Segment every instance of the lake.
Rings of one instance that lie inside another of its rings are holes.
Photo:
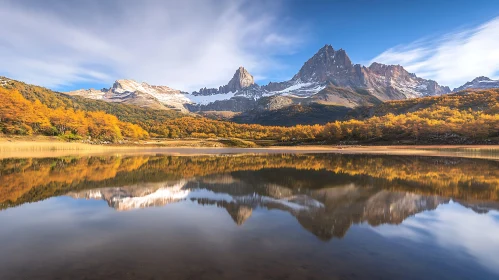
[[[483,159],[443,157],[325,154],[250,154],[178,156],[158,155],[71,156],[51,158],[0,159],[0,279],[337,279],[499,279],[499,161]]]

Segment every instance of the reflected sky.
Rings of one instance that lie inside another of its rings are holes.
[[[472,210],[464,207],[457,203],[452,202],[448,204],[439,206],[438,211],[429,211],[417,214],[404,222],[400,225],[396,226],[388,225],[383,225],[379,227],[371,227],[369,228],[386,238],[401,238],[423,244],[427,244],[431,242],[457,255],[469,256],[482,265],[487,269],[499,274],[499,254],[497,250],[499,247],[499,212],[493,211],[486,214],[478,214]]]

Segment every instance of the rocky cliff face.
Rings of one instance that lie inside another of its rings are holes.
[[[336,51],[333,49],[331,45],[326,45],[318,51],[315,55],[304,64],[298,73],[294,76],[292,80],[300,80],[306,82],[318,82],[320,83],[334,81],[338,84],[355,86],[359,84],[358,78],[354,74],[354,69],[351,60],[343,49]]]
[[[357,71],[361,73],[363,82],[362,86],[369,90],[377,97],[382,100],[388,100],[412,98],[428,96],[432,96],[450,93],[450,89],[444,86],[440,86],[437,82],[420,78],[413,74],[408,72],[401,65],[386,65],[378,63],[372,63],[368,68],[361,66],[355,66],[362,69]]]
[[[310,96],[317,93],[321,90],[325,88],[327,84],[331,83],[343,86],[355,86],[359,84],[358,78],[354,74],[354,69],[350,60],[345,51],[341,49],[336,52],[331,45],[325,45],[301,67],[298,73],[289,81],[274,83],[270,83],[263,87],[266,91],[276,94],[287,94],[296,95],[301,97]]]
[[[194,95],[212,95],[232,93],[236,93],[244,89],[255,85],[254,79],[252,75],[243,67],[239,67],[236,71],[231,80],[225,86],[221,86],[217,89],[213,88],[203,88],[196,92],[191,93]]]
[[[250,86],[254,84],[254,79],[252,75],[243,67],[239,67],[239,68],[235,73],[233,77],[229,82],[227,85],[227,90],[234,92]]]
[[[459,87],[454,89],[453,92],[456,92],[469,89],[482,89],[499,88],[499,80],[493,80],[487,77],[481,76],[476,78],[470,82],[465,83],[465,84]]]

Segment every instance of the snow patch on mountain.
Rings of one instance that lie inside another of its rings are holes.
[[[291,86],[280,91],[277,91],[271,92],[275,94],[289,93],[293,91],[295,91],[305,87],[308,87],[314,84],[315,83],[308,82],[310,83],[304,83],[300,81],[298,81],[298,82]]]
[[[167,94],[154,93],[150,93],[150,95],[151,95],[157,99],[162,103],[166,105],[177,104],[185,104],[192,103],[192,100],[189,99],[186,95],[186,94],[179,93]]]
[[[499,88],[499,80],[493,80],[487,77],[481,76],[476,78],[470,82],[468,82],[463,85],[459,87],[454,89],[453,92],[462,91],[462,90],[471,89],[484,89]]]
[[[209,95],[200,95],[186,94],[185,93],[184,98],[190,100],[190,102],[202,105],[206,105],[216,101],[228,100],[236,96],[237,92],[230,92],[226,93],[217,94]]]
[[[156,109],[162,104],[168,107],[181,111],[187,112],[187,109],[183,105],[192,103],[192,101],[186,97],[184,92],[165,86],[158,86],[150,85],[144,82],[140,83],[133,80],[122,79],[116,81],[111,88],[99,90],[92,89],[84,90],[78,90],[66,93],[67,95],[80,96],[91,99],[100,100],[108,102],[127,102],[144,107],[151,107]]]
[[[7,85],[7,84],[9,80],[9,79],[1,77],[0,78],[0,86],[4,86]]]
[[[172,108],[184,112],[188,112],[187,108],[193,111],[212,110],[240,112],[253,109],[256,105],[256,101],[262,97],[285,96],[292,98],[312,98],[329,86],[359,93],[383,101],[438,95],[450,92],[448,87],[440,86],[435,81],[419,78],[414,74],[407,72],[401,65],[386,65],[378,63],[373,63],[368,67],[353,63],[343,49],[336,50],[330,45],[326,45],[304,63],[297,74],[292,79],[282,82],[272,82],[264,86],[260,86],[255,83],[252,75],[243,67],[239,67],[228,83],[217,88],[203,88],[191,93],[184,92],[164,86],[156,86],[129,80],[117,80],[111,88],[99,90],[80,90],[67,93],[110,102],[121,102],[156,109]],[[361,103],[344,98],[336,98],[342,94],[337,91],[330,91],[328,100],[342,100],[342,105],[357,106]],[[492,82],[481,82],[488,84],[495,84]]]

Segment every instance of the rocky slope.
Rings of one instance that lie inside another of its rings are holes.
[[[440,86],[435,81],[422,79],[406,71],[402,66],[396,65],[386,65],[378,63],[374,63],[367,67],[357,64],[354,65],[344,50],[334,50],[331,45],[325,45],[310,59],[306,62],[295,76],[291,80],[280,83],[270,83],[263,88],[269,92],[278,93],[287,93],[302,96],[310,96],[315,94],[326,88],[329,85],[349,89],[355,91],[361,89],[366,90],[373,96],[380,100],[392,100],[444,94],[450,92],[450,88]],[[351,101],[348,103],[355,103],[355,101]]]
[[[171,88],[166,86],[156,86],[145,83],[139,83],[133,80],[125,80],[117,80],[110,88],[98,90],[94,89],[72,91],[65,93],[69,95],[78,96],[110,102],[114,102],[130,104],[153,109],[172,109],[180,111],[187,112],[184,104],[192,102],[186,97],[186,93]]]
[[[463,85],[459,87],[454,89],[453,92],[456,92],[469,89],[484,89],[499,88],[499,80],[493,80],[487,77],[481,76],[476,78],[470,82],[468,82]]]

